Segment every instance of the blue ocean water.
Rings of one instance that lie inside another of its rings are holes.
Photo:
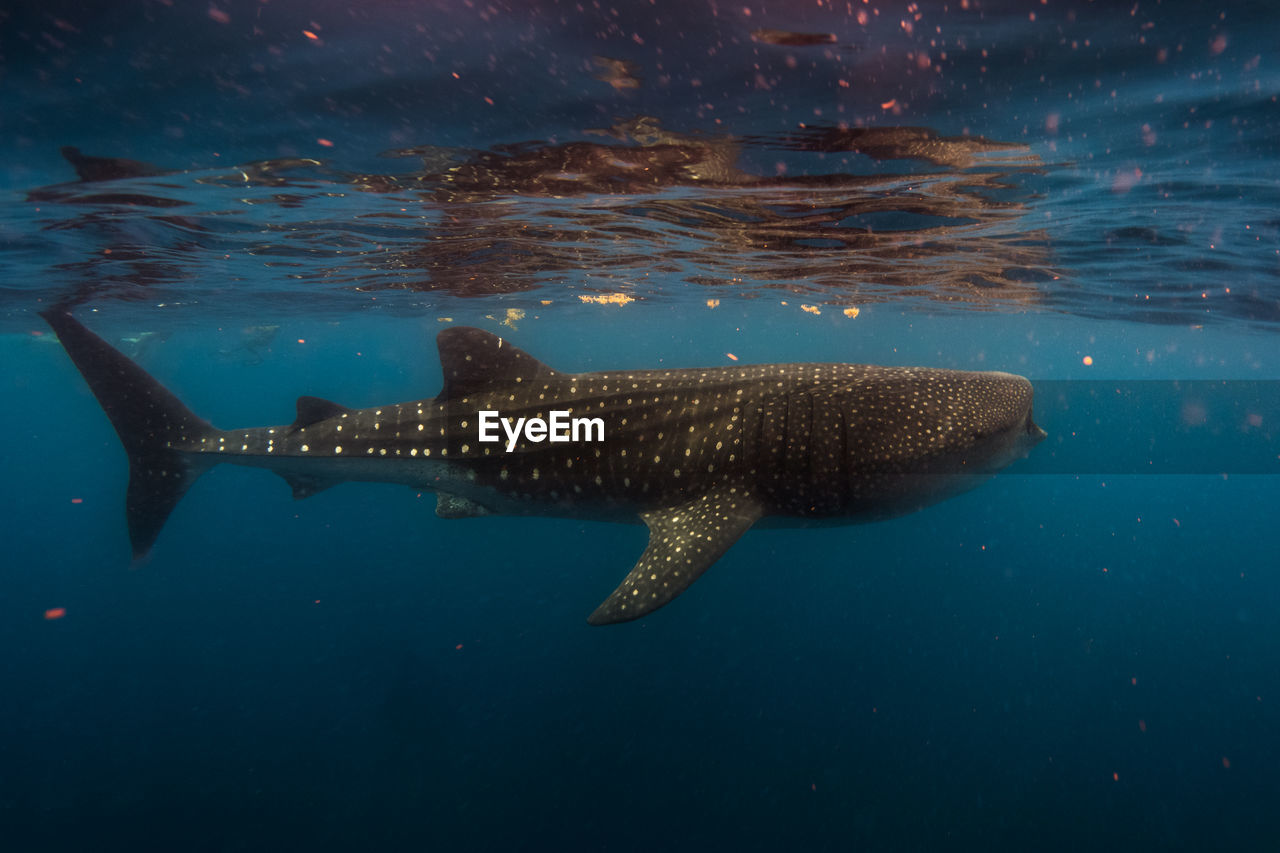
[[[0,345],[5,355],[1,505],[7,534],[0,613],[0,850],[551,849],[1276,849],[1280,759],[1277,500],[1280,406],[1280,77],[1272,46],[1280,17],[1268,4],[905,3],[283,3],[12,4],[0,11]],[[388,485],[346,484],[298,502],[271,473],[225,465],[204,476],[179,505],[145,564],[131,565],[122,505],[128,465],[110,424],[36,311],[64,305],[219,426],[289,423],[300,393],[361,407],[433,395],[441,385],[434,335],[451,324],[486,327],[564,371],[824,360],[1007,370],[1032,378],[1046,441],[982,488],[891,522],[828,529],[751,531],[680,599],[636,623],[594,629],[584,622],[644,549],[644,527],[546,519],[437,519],[431,497]]]

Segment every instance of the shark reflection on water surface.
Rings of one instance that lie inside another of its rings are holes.
[[[782,134],[738,136],[674,132],[641,115],[568,141],[499,144],[483,150],[423,145],[385,152],[385,156],[410,165],[408,171],[352,172],[316,159],[292,157],[251,162],[232,169],[169,173],[144,163],[65,152],[80,181],[30,191],[29,201],[70,206],[70,216],[52,227],[93,235],[92,251],[59,267],[81,286],[71,303],[104,297],[137,298],[149,288],[201,281],[201,260],[278,269],[286,289],[427,292],[473,297],[537,291],[540,297],[623,291],[640,300],[692,284],[713,296],[791,294],[834,305],[922,299],[982,307],[1039,303],[1053,278],[1046,236],[1024,222],[1029,193],[1018,180],[1044,166],[1026,147],[972,136],[947,136],[922,127],[805,127]],[[761,166],[781,158],[796,164],[783,172]]]

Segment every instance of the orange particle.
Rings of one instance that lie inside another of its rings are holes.
[[[880,104],[881,108],[887,110],[892,109],[896,104],[896,98],[895,98]]]
[[[726,357],[733,361],[738,361],[738,357],[732,353],[726,352]]]
[[[34,337],[40,337],[44,335],[44,332],[40,330],[30,330],[30,335]]]
[[[462,650],[463,648],[463,643],[459,643],[455,646],[455,650]]]
[[[456,72],[452,72],[452,77],[455,79],[460,79],[460,75]]]
[[[1223,769],[1229,769],[1231,765],[1229,759],[1225,756],[1221,758]]]
[[[210,6],[207,13],[209,18],[219,23],[226,24],[231,21],[229,14],[222,10],[212,6]]]
[[[71,499],[71,503],[74,504],[80,504],[84,501],[83,500],[82,498],[77,497]]]
[[[66,609],[63,607],[48,608],[44,612],[44,619],[49,620],[56,620],[65,617],[66,613]]]
[[[850,307],[843,310],[843,314],[848,318],[856,318],[860,313],[860,309],[856,307]]]
[[[720,299],[707,299],[706,302],[707,307],[712,308],[717,308],[720,304]]]
[[[820,315],[821,311],[817,306],[805,304],[801,304],[801,309],[806,312],[816,315]]]
[[[622,293],[608,293],[610,294],[592,295],[580,294],[578,297],[582,302],[600,304],[611,304],[624,305],[635,301],[634,298]]]
[[[1123,194],[1131,190],[1138,182],[1142,176],[1142,171],[1139,167],[1129,171],[1118,172],[1114,177],[1111,189],[1114,193]]]
[[[301,338],[297,339],[297,344],[304,344],[306,343],[305,339]]]
[[[1091,366],[1093,363],[1093,358],[1087,355],[1083,357],[1082,362],[1085,366]]]
[[[491,97],[486,96],[483,100],[489,105],[492,106],[494,105],[494,102]]]
[[[552,304],[552,300],[546,299],[542,299],[544,300],[540,300],[540,304],[545,306],[548,305]]]
[[[1118,781],[1118,772],[1113,772],[1113,781]]]
[[[324,147],[333,147],[335,143],[325,138],[317,138],[316,143]]]
[[[303,30],[302,32],[304,36],[312,40],[319,40],[319,36],[313,32],[308,30]]]

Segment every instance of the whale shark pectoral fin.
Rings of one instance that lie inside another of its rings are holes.
[[[470,499],[444,492],[437,493],[436,515],[441,518],[446,519],[468,518],[486,516],[491,514],[490,510]]]
[[[761,505],[741,488],[727,486],[714,489],[688,503],[674,508],[645,512],[640,515],[651,531],[648,546],[632,570],[614,591],[587,619],[590,625],[613,624],[637,619],[667,604],[681,593],[730,548],[762,515]]]

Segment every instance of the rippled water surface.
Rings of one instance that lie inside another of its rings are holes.
[[[329,5],[146,6],[131,10],[15,9],[6,25],[7,266],[6,299],[18,307],[52,291],[76,299],[199,301],[209,309],[260,308],[272,298],[362,306],[355,293],[392,290],[432,296],[521,294],[552,299],[605,291],[664,300],[794,293],[822,302],[1051,310],[1145,322],[1218,322],[1267,327],[1277,322],[1276,70],[1265,61],[1273,20],[1261,7],[1136,6],[1123,13],[1093,4],[919,4],[899,8],[782,4],[776,8],[707,4],[579,10],[572,4],[499,6],[447,4]]]

